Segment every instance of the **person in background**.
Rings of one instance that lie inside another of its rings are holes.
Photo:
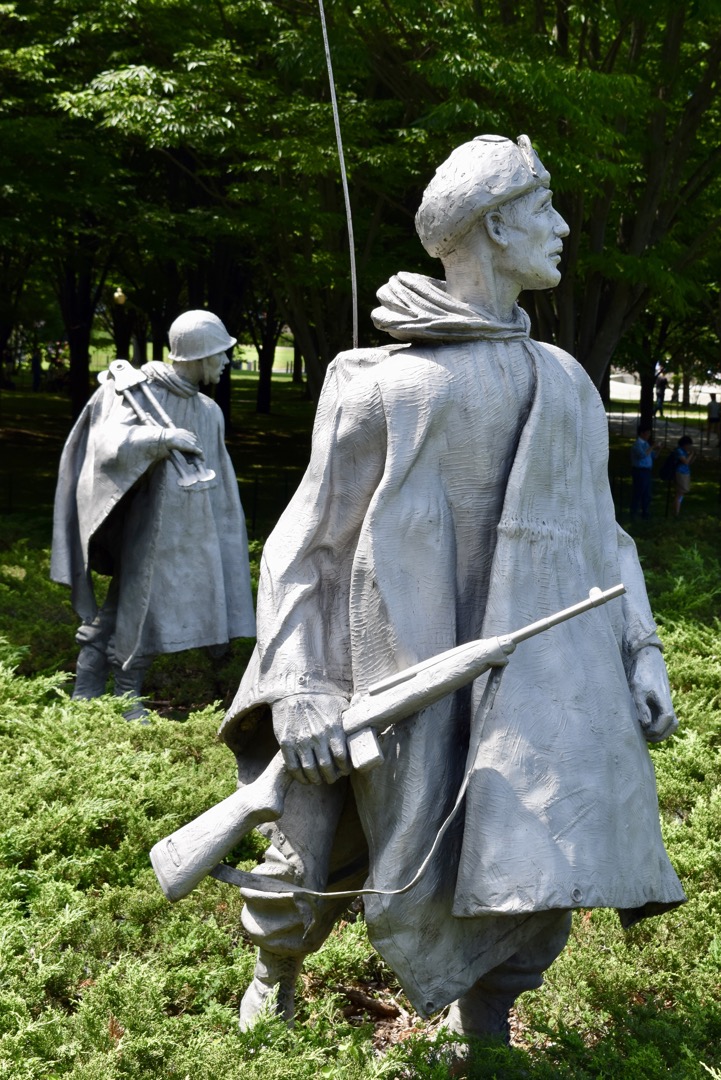
[[[674,505],[674,515],[678,517],[684,496],[690,491],[691,479],[690,466],[696,455],[695,450],[692,449],[693,441],[690,436],[686,435],[680,438],[674,454],[676,461],[676,467],[674,476],[676,491]]]
[[[663,416],[665,396],[669,383],[664,371],[660,370],[655,384],[656,394],[656,398],[655,415]]]
[[[707,433],[710,444],[711,436],[715,433],[717,441],[717,446],[721,444],[720,432],[721,406],[715,393],[709,394],[709,401],[707,407]]]
[[[647,519],[650,513],[650,506],[652,490],[653,465],[658,452],[657,446],[651,443],[651,427],[647,424],[640,424],[637,430],[637,437],[631,449],[632,481],[631,515],[633,519],[640,509],[642,518]]]

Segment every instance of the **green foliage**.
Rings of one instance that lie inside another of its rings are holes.
[[[455,1041],[414,1016],[394,977],[369,943],[362,916],[344,919],[305,965],[295,1031],[271,1020],[242,1035],[236,1025],[237,1004],[251,976],[255,953],[240,928],[241,897],[236,889],[208,879],[176,906],[164,901],[147,858],[152,844],[230,793],[234,784],[233,756],[215,738],[222,711],[214,702],[234,692],[250,643],[219,664],[200,651],[160,660],[148,676],[162,712],[146,726],[124,722],[117,698],[74,703],[68,696],[75,626],[65,590],[48,582],[48,518],[11,514],[0,523],[0,778],[3,816],[0,844],[0,1077],[4,1080],[246,1080],[447,1080]],[[717,544],[716,475],[706,481],[699,467],[693,478],[709,484],[708,513],[695,509],[690,497],[679,523],[659,517],[633,527],[664,645],[680,726],[677,735],[652,749],[664,838],[689,898],[685,906],[624,933],[612,911],[578,912],[569,945],[548,972],[544,988],[520,1000],[514,1049],[479,1044],[467,1075],[472,1078],[555,1080],[699,1080],[721,1074],[721,753],[721,561]],[[289,393],[287,416],[244,421],[234,446],[247,455],[242,473],[280,482],[310,408]],[[398,1002],[407,1015],[392,1025],[349,1014],[344,989],[350,985]],[[233,855],[247,869],[259,859],[264,842],[254,834]],[[237,380],[238,406],[252,398],[251,384]],[[34,403],[48,429],[54,424],[48,402]],[[252,543],[255,573],[262,544]]]
[[[50,558],[49,551],[30,547],[27,541],[21,540],[5,551],[0,548],[0,609],[3,613],[3,619],[14,625],[14,641],[26,643],[20,669],[22,673],[54,671],[59,667],[71,668],[77,649],[74,639],[78,621],[68,603],[65,591],[52,583],[49,577]]]
[[[186,297],[219,306],[237,329],[277,302],[303,351],[313,394],[319,391],[323,367],[350,339],[349,262],[334,131],[316,0],[245,0],[199,7],[190,0],[139,0],[120,6],[107,1],[19,0],[2,6],[0,137],[6,152],[0,162],[0,335],[20,317],[23,288],[45,296],[50,278],[60,295],[73,281],[73,300],[90,320],[109,268],[126,283],[134,310],[151,321],[156,342]],[[560,204],[572,227],[556,301],[543,293],[529,301],[539,325],[575,354],[598,381],[620,339],[647,311],[671,313],[683,337],[705,306],[703,338],[716,342],[713,312],[719,277],[716,235],[720,164],[716,86],[721,62],[721,21],[717,2],[669,1],[491,3],[367,0],[361,5],[328,1],[326,8],[355,224],[362,337],[370,342],[375,333],[367,318],[378,286],[398,268],[438,271],[421,252],[411,224],[423,187],[452,146],[482,131],[531,134],[553,176]],[[63,298],[68,335],[79,322],[67,295]]]
[[[324,948],[308,960],[294,1033],[270,1021],[244,1036],[236,1030],[235,1013],[253,966],[253,950],[240,932],[238,891],[209,879],[177,906],[164,901],[146,856],[154,842],[229,793],[233,784],[233,757],[214,738],[221,713],[213,704],[191,713],[183,723],[154,718],[148,727],[123,721],[120,703],[111,697],[83,703],[68,700],[63,674],[20,675],[29,654],[6,642],[0,645],[0,775],[4,812],[0,856],[0,952],[4,980],[0,992],[0,1076],[20,1080],[67,1077],[73,1080],[144,1080],[150,1077],[267,1080],[407,1078],[446,1080],[453,1043],[418,1021],[382,1056],[373,1023],[348,1020],[342,986],[385,987],[408,1009],[394,979],[368,942],[362,917],[338,924]],[[665,839],[690,899],[683,908],[623,933],[612,911],[581,912],[575,919],[571,942],[547,975],[545,988],[521,999],[516,1049],[479,1045],[468,1077],[599,1078],[697,1078],[721,1070],[721,935],[721,844],[717,836],[721,801],[721,627],[717,617],[721,564],[709,541],[715,519],[688,519],[682,539],[670,535],[663,524],[637,537],[658,615],[681,724],[678,735],[653,749]],[[21,622],[40,583],[47,555],[15,541],[0,562],[26,572],[3,575],[3,582]],[[250,867],[262,851],[260,838],[250,838],[238,853],[242,865]],[[44,645],[36,662],[50,654]]]

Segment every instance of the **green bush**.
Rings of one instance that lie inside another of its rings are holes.
[[[202,651],[159,659],[148,680],[164,714],[145,726],[122,720],[122,702],[110,696],[87,702],[69,700],[76,623],[65,591],[47,581],[48,550],[7,534],[0,543],[0,755],[3,825],[0,841],[0,1077],[16,1080],[151,1080],[256,1080],[371,1080],[376,1077],[444,1080],[449,1074],[444,1039],[414,1015],[390,972],[369,944],[362,915],[341,921],[322,950],[307,961],[295,1032],[268,1021],[246,1035],[236,1030],[237,1005],[252,972],[254,953],[240,928],[241,899],[236,889],[209,879],[177,906],[163,899],[147,857],[154,842],[230,793],[235,782],[232,754],[215,738],[224,699],[234,692],[251,644],[243,641],[220,663]],[[578,912],[568,947],[549,971],[544,987],[519,1002],[514,1049],[480,1046],[469,1077],[599,1078],[693,1078],[719,1074],[721,1067],[721,838],[721,626],[717,617],[721,578],[716,517],[690,519],[681,535],[660,523],[637,537],[661,631],[681,724],[678,735],[654,748],[664,838],[690,899],[684,907],[623,933],[613,911]],[[349,1010],[345,988],[354,985],[399,1004],[402,1014],[395,1024]],[[242,867],[258,860],[264,843],[254,834],[236,852]]]

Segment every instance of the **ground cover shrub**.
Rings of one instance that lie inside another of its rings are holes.
[[[69,593],[49,581],[50,557],[49,548],[33,546],[25,539],[17,539],[3,550],[2,538],[13,536],[15,529],[6,525],[0,531],[0,610],[3,627],[23,653],[18,658],[19,670],[24,674],[56,671],[60,668],[73,670],[77,651],[75,637],[78,621],[69,603]]]
[[[236,1025],[237,1005],[252,972],[254,952],[240,930],[241,899],[236,889],[209,879],[177,906],[164,900],[147,859],[153,843],[231,792],[235,781],[232,754],[216,740],[217,726],[247,660],[250,643],[237,643],[230,656],[219,660],[200,650],[158,660],[147,681],[160,713],[147,727],[122,720],[122,702],[108,697],[89,702],[70,702],[76,621],[65,590],[48,582],[49,518],[41,514],[13,514],[0,521],[0,680],[0,1075],[8,1080],[306,1080],[445,1080],[449,1073],[435,1023],[420,1022],[368,940],[362,914],[351,911],[305,968],[295,1032],[270,1021],[241,1036]],[[481,1046],[469,1077],[595,1080],[721,1077],[721,756],[721,659],[719,517],[711,473],[702,499],[687,502],[679,522],[663,519],[661,492],[654,503],[655,519],[633,526],[663,640],[681,727],[672,740],[653,748],[663,833],[689,898],[686,906],[623,933],[613,911],[579,911],[568,947],[549,971],[545,986],[519,1003],[512,1049]],[[258,424],[246,433],[257,459],[257,473],[281,488],[294,423],[275,417],[285,456],[275,465]],[[357,988],[400,1009],[399,1018],[388,1020],[350,1004],[347,989]],[[264,844],[256,834],[233,853],[241,867],[254,866]]]
[[[4,806],[0,859],[0,1077],[69,1077],[75,1080],[157,1077],[266,1078],[446,1077],[449,1070],[435,1041],[435,1027],[415,1019],[392,976],[368,942],[362,917],[349,916],[306,966],[296,1032],[271,1022],[244,1036],[236,1032],[236,1006],[252,971],[253,951],[239,929],[240,898],[236,889],[208,880],[177,906],[165,902],[146,858],[152,843],[233,790],[233,758],[214,736],[223,710],[210,703],[180,721],[158,719],[148,726],[126,723],[115,698],[71,703],[64,673],[20,674],[14,643],[0,649],[0,782]],[[721,809],[721,632],[716,616],[721,566],[709,538],[718,521],[711,518],[688,526],[682,542],[665,532],[637,536],[663,637],[681,725],[678,735],[654,749],[664,836],[690,899],[684,908],[623,933],[613,911],[580,912],[568,947],[549,972],[543,990],[525,996],[519,1007],[515,1049],[482,1048],[469,1076],[697,1078],[721,1067],[721,912],[719,816]],[[41,558],[21,543],[2,553],[2,564],[27,569],[9,577],[16,613],[32,608],[23,590],[40,591]],[[407,1018],[381,1040],[372,1014],[348,1013],[348,985],[398,1003]],[[253,866],[262,846],[256,836],[238,854],[241,866]]]

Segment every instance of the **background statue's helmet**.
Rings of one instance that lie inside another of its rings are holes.
[[[425,191],[415,221],[418,234],[425,249],[434,257],[443,258],[470,229],[476,220],[485,213],[540,186],[549,187],[550,175],[541,163],[527,135],[521,135],[516,143],[502,136],[482,135],[456,148],[438,169]]]
[[[210,312],[202,310],[191,310],[180,315],[172,324],[169,331],[170,352],[168,357],[172,361],[190,361],[206,358],[224,352],[236,344],[237,339],[229,335],[222,322],[217,316]]]

